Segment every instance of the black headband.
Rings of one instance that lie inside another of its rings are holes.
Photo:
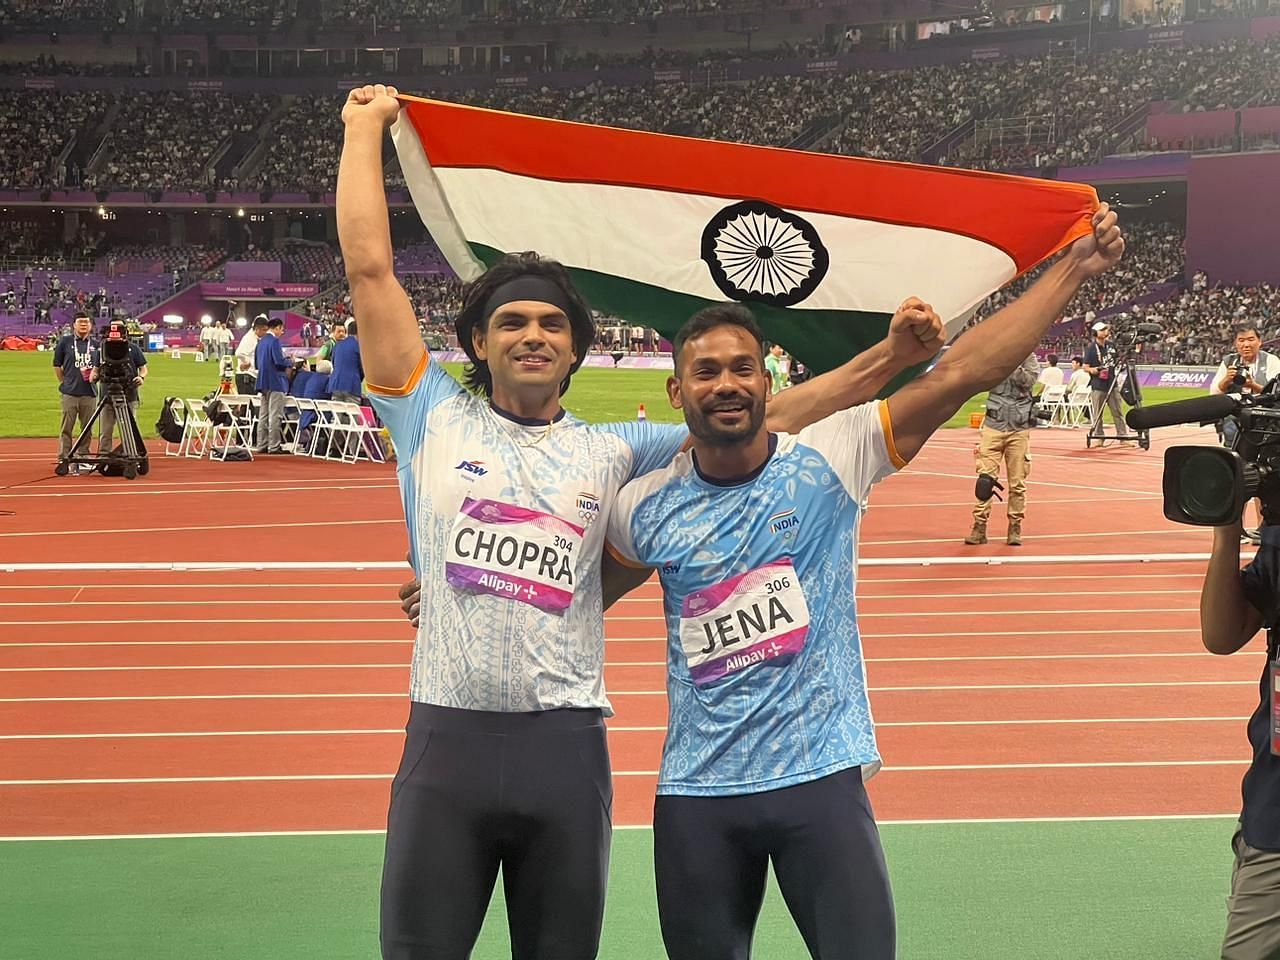
[[[485,303],[481,316],[482,322],[486,322],[494,313],[506,304],[518,301],[533,301],[547,303],[560,309],[567,317],[572,318],[574,310],[568,297],[558,284],[543,277],[531,275],[525,275],[513,279],[503,284],[489,296]]]

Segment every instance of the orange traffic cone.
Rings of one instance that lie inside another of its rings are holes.
[[[640,402],[637,414],[637,421],[646,421],[647,417],[644,404]]]

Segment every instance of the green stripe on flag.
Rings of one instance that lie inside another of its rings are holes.
[[[885,337],[891,317],[890,313],[782,308],[756,303],[747,303],[768,340],[780,343],[787,352],[811,368],[815,374],[832,370]],[[692,315],[717,302],[690,295],[674,292],[638,281],[575,267],[567,267],[575,285],[594,310],[624,319],[628,323],[653,328],[669,340]],[[486,245],[469,243],[472,252],[489,269],[506,254]],[[928,365],[919,365],[898,375],[879,395],[887,396],[919,374]]]

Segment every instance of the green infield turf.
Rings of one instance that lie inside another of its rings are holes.
[[[635,420],[639,405],[643,402],[649,419],[661,422],[681,422],[681,414],[670,408],[665,387],[668,374],[662,371],[585,368],[575,375],[564,405],[574,414],[591,421]],[[54,437],[59,429],[60,409],[56,382],[49,352],[0,352],[0,436]],[[145,436],[154,436],[154,427],[164,397],[200,398],[216,388],[218,380],[216,364],[196,362],[189,353],[176,360],[165,354],[152,354],[148,356],[150,371],[142,397],[139,422]],[[1150,405],[1202,394],[1201,390],[1182,388],[1149,388],[1143,393]],[[985,394],[971,399],[946,425],[950,427],[968,427],[970,413],[984,409]],[[445,365],[455,375],[461,374],[461,365]]]
[[[1191,960],[1217,956],[1229,883],[1231,819],[1196,820],[890,825],[882,829],[898,909],[899,957],[903,960]],[[0,868],[7,890],[0,906],[1,956],[24,960],[91,957],[95,960],[266,960],[350,960],[376,957],[382,835],[0,842]],[[615,833],[611,881],[600,957],[604,960],[660,960],[663,954],[656,915],[649,830],[620,830]],[[808,955],[772,882],[755,941],[754,955],[762,960],[801,960]],[[499,884],[473,960],[510,958]]]

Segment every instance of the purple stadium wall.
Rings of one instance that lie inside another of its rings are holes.
[[[1190,162],[1187,192],[1187,228],[1186,261],[1187,277],[1200,270],[1206,271],[1212,283],[1252,284],[1280,282],[1280,266],[1275,257],[1280,241],[1280,151],[1212,156],[1193,156]]]

